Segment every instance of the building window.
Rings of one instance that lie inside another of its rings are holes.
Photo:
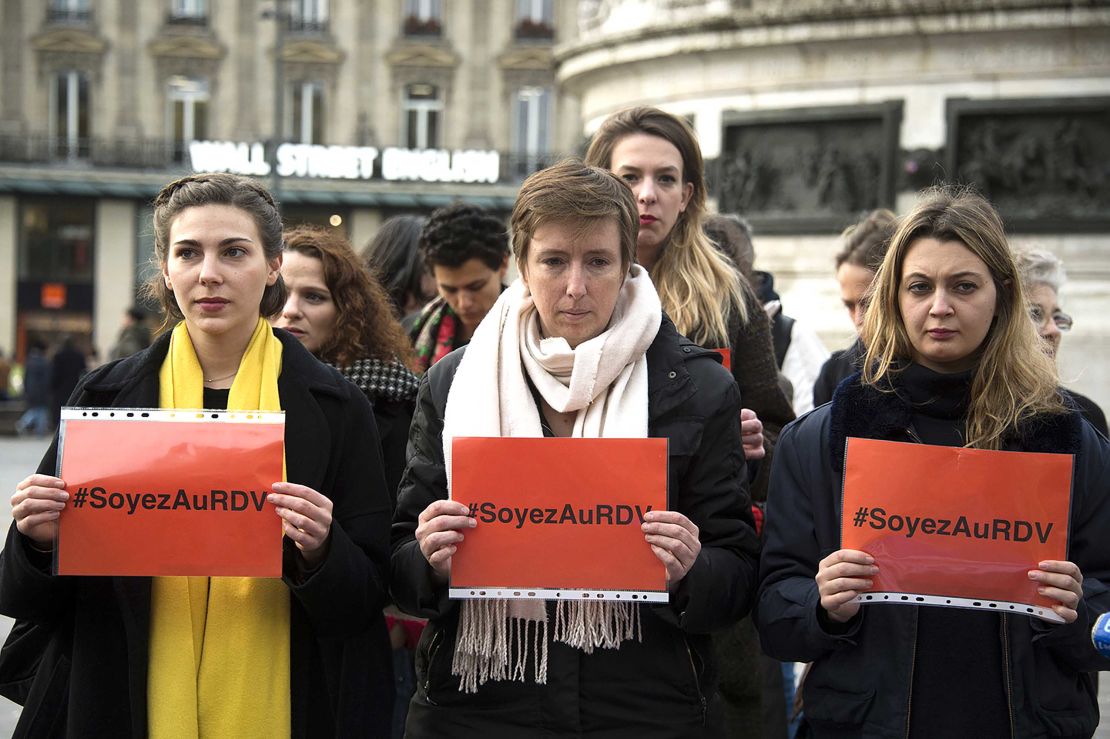
[[[442,115],[443,107],[438,88],[434,85],[423,83],[418,83],[405,86],[403,103],[402,134],[401,139],[408,149],[423,149],[438,148],[440,121]]]
[[[406,36],[440,36],[442,32],[442,0],[405,0],[404,17],[404,32]]]
[[[209,86],[206,80],[183,77],[169,78],[167,97],[169,110],[167,117],[169,128],[168,134],[172,143],[174,161],[183,162],[187,152],[189,143],[195,140],[205,140],[208,135]]]
[[[293,0],[291,4],[290,22],[289,29],[294,32],[326,32],[328,28],[328,0]]]
[[[169,19],[170,24],[203,25],[207,23],[208,5],[207,0],[171,0],[171,5]]]
[[[553,9],[553,0],[516,0],[516,18],[515,35],[518,40],[528,40],[532,39],[549,40],[554,38]]]
[[[50,0],[47,13],[48,21],[52,22],[75,23],[86,23],[91,21],[92,13],[90,6],[90,0]]]
[[[545,166],[545,159],[550,150],[551,134],[552,94],[550,88],[536,87],[525,87],[519,89],[516,94],[513,109],[513,118],[514,174],[523,177]]]
[[[93,201],[79,198],[54,198],[45,199],[28,199],[23,202],[21,224],[19,275],[22,281],[76,282],[89,281],[93,278],[93,243],[95,207]]]
[[[50,97],[50,124],[49,137],[53,143],[55,155],[71,159],[88,156],[90,128],[89,87],[88,76],[83,72],[70,70],[56,74],[53,79]]]
[[[286,136],[292,141],[304,144],[322,144],[324,136],[323,85],[318,82],[297,82],[290,85],[287,109],[286,120]]]

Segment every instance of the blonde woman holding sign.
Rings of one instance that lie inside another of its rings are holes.
[[[998,214],[977,195],[942,190],[931,193],[898,224],[875,280],[861,332],[866,354],[862,371],[840,384],[831,402],[802,417],[782,432],[771,480],[767,531],[756,620],[765,650],[778,659],[813,662],[803,688],[805,719],[814,737],[908,736],[912,737],[1091,736],[1099,721],[1092,671],[1110,668],[1091,643],[1091,627],[1099,613],[1110,611],[1110,500],[1110,451],[1105,440],[1063,400],[1051,360],[1043,352],[1027,312],[1026,299]],[[925,606],[875,604],[862,607],[855,597],[873,587],[872,577],[884,567],[881,555],[840,548],[841,492],[846,437],[999,450],[1075,454],[1067,561],[1028,562],[1028,576],[1064,623],[1057,625],[1018,613]]]
[[[282,579],[206,577],[83,578],[51,576],[50,562],[57,517],[68,501],[64,482],[55,477],[57,442],[48,450],[37,473],[20,482],[12,499],[14,521],[0,560],[0,611],[37,626],[50,640],[40,663],[11,691],[25,703],[16,734],[149,736],[154,737],[388,735],[391,694],[390,658],[381,612],[386,600],[387,536],[390,508],[370,405],[359,390],[311,356],[293,336],[272,330],[264,318],[280,309],[286,296],[281,277],[281,219],[271,195],[251,179],[219,174],[183,177],[162,189],[154,203],[155,248],[162,273],[150,285],[174,327],[145,351],[92,372],[69,399],[75,406],[285,410],[287,481],[274,483],[268,499],[285,532]]]
[[[752,527],[740,440],[739,394],[715,354],[681,338],[665,316],[646,271],[634,264],[638,214],[629,189],[607,171],[569,159],[524,181],[512,218],[513,249],[522,277],[504,292],[467,345],[432,366],[422,381],[412,428],[408,467],[399,494],[393,530],[393,594],[403,610],[431,618],[417,652],[418,689],[409,710],[408,737],[660,736],[675,737],[718,736],[721,728],[714,703],[715,671],[708,645],[708,632],[738,620],[748,608],[758,544]],[[647,513],[643,539],[666,572],[671,602],[663,604],[515,601],[449,601],[447,595],[452,558],[475,523],[461,503],[447,500],[450,440],[458,436],[669,437],[669,510]],[[558,623],[583,623],[583,632],[559,635]]]

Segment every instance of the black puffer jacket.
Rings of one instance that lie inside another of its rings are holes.
[[[409,463],[400,490],[393,528],[393,595],[402,609],[431,619],[417,651],[418,690],[410,709],[407,730],[410,737],[576,736],[683,737],[719,736],[711,704],[716,682],[707,633],[742,618],[752,601],[758,543],[753,530],[739,436],[740,400],[736,386],[716,355],[679,336],[667,318],[647,353],[649,380],[649,436],[669,438],[669,495],[673,505],[699,527],[703,550],[667,606],[641,606],[642,642],[626,642],[617,650],[600,649],[589,655],[549,640],[548,683],[489,682],[474,695],[463,695],[450,671],[458,618],[457,604],[447,599],[447,587],[436,583],[414,537],[418,516],[433,501],[447,497],[441,435],[447,395],[463,351],[456,351],[432,367],[422,381],[410,436]]]
[[[899,396],[860,385],[858,374],[840,384],[832,403],[813,410],[786,428],[781,435],[769,493],[767,536],[762,558],[756,620],[764,649],[779,660],[814,662],[802,689],[806,716],[817,737],[904,737],[909,727],[918,606],[868,605],[839,633],[823,625],[815,577],[819,561],[840,548],[840,534],[843,452],[847,436],[911,442],[911,409]],[[1077,413],[1038,418],[1022,427],[1023,434],[1006,445],[1009,450],[1075,454],[1068,557],[1082,570],[1084,595],[1075,624],[1053,626],[1030,617],[999,613],[1004,669],[1013,737],[1090,736],[1099,722],[1096,695],[1090,671],[1110,669],[1110,661],[1098,656],[1090,641],[1090,628],[1099,614],[1110,610],[1110,500],[1110,447]]]

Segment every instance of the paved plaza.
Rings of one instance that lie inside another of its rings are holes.
[[[16,439],[9,437],[0,437],[0,509],[5,526],[5,534],[10,515],[10,498],[17,482],[35,469],[48,445],[48,440],[28,439]],[[11,737],[19,713],[19,707],[0,697],[0,737]],[[1110,672],[1103,675],[1100,685],[1100,706],[1103,717],[1110,715]],[[1095,735],[1096,739],[1110,739],[1110,720],[1104,720]],[[6,617],[0,617],[0,635],[6,636],[12,621]]]

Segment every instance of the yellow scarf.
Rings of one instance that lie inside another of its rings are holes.
[[[244,736],[289,737],[291,729],[290,684],[290,606],[288,589],[280,579],[217,577],[157,577],[152,582],[150,644],[147,695],[149,734],[153,739]],[[281,411],[277,380],[281,370],[282,346],[266,321],[260,318],[230,390],[227,409]],[[203,408],[203,373],[183,321],[173,330],[169,350],[160,372],[160,408]]]

